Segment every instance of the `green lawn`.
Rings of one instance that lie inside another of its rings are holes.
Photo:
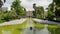
[[[8,34],[8,31],[12,33],[10,34],[18,34],[22,32],[22,29],[24,29],[26,25],[27,21],[25,21],[25,22],[21,24],[13,25],[4,26],[0,26],[0,34],[4,34],[2,32],[3,29],[4,33],[5,33]],[[6,33],[6,32],[7,32],[7,33]]]
[[[34,22],[34,26],[39,29],[43,29],[45,25],[46,24],[41,24]]]
[[[48,25],[47,29],[48,29],[49,32],[51,32],[51,34],[60,34],[60,25]]]
[[[32,21],[35,28],[42,29],[44,28],[45,24],[40,24],[36,22],[31,19],[31,21]]]

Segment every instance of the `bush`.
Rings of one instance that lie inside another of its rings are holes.
[[[9,12],[0,14],[0,23],[3,22],[12,20],[17,18],[17,14],[15,12],[11,11]]]

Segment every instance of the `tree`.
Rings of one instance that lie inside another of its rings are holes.
[[[60,0],[54,0],[52,1],[56,3],[56,13],[55,11],[56,16],[59,16],[60,18]]]
[[[59,26],[55,27],[55,29],[53,26],[56,26],[54,25],[50,25],[49,24],[47,28],[50,33],[48,34],[60,34],[60,30]],[[53,27],[53,28],[51,28],[52,26]],[[49,27],[50,26],[51,26],[51,27]]]
[[[53,3],[51,3],[48,7],[48,14],[47,19],[49,20],[53,20],[53,19],[55,16],[55,12],[53,12]]]
[[[3,0],[0,0],[0,13],[1,15],[2,11],[1,7],[3,6],[3,1],[5,4],[6,0],[2,1]]]
[[[53,0],[53,4],[54,2],[56,7],[55,9],[55,13],[56,21],[60,21],[60,0]]]
[[[1,8],[3,4],[2,0],[0,0],[0,8]],[[4,0],[4,4],[6,1],[7,0]]]
[[[12,11],[9,12],[5,14],[7,14],[6,17],[3,18],[7,21],[9,21],[17,18],[17,16],[16,12]]]
[[[15,0],[12,4],[12,6],[11,7],[13,11],[14,9],[17,14],[19,18],[23,16],[24,15],[24,11],[21,5],[20,6],[21,1],[19,0]]]
[[[38,8],[34,2],[33,7],[35,11],[33,11],[33,13],[34,17],[38,18],[42,18],[43,20],[44,16],[44,8],[42,6],[38,6]]]
[[[4,0],[4,4],[6,1],[7,0]]]
[[[59,17],[60,17],[60,0],[53,0],[53,4],[55,1],[56,5],[56,8],[55,15]]]
[[[33,7],[35,10],[36,5],[34,2]]]
[[[25,18],[26,14],[26,9],[24,7],[24,13],[23,15]]]
[[[36,17],[37,12],[36,11],[36,4],[34,2],[33,7],[35,11],[33,11],[33,17]]]
[[[43,19],[44,17],[44,8],[41,6],[37,7],[36,6],[37,15],[35,15],[39,18]]]

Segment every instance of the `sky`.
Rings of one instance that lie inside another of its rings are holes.
[[[45,10],[47,8],[50,3],[52,3],[52,0],[20,0],[21,2],[21,7],[22,5],[25,9],[26,8],[27,11],[31,11],[35,9],[33,9],[33,4],[36,3],[36,6],[43,6]],[[6,3],[4,3],[3,7],[9,7],[9,9],[11,5],[14,0],[7,0]]]

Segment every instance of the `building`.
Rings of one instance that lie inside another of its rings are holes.
[[[32,17],[33,16],[33,12],[31,11],[27,11],[26,14],[27,17]]]

